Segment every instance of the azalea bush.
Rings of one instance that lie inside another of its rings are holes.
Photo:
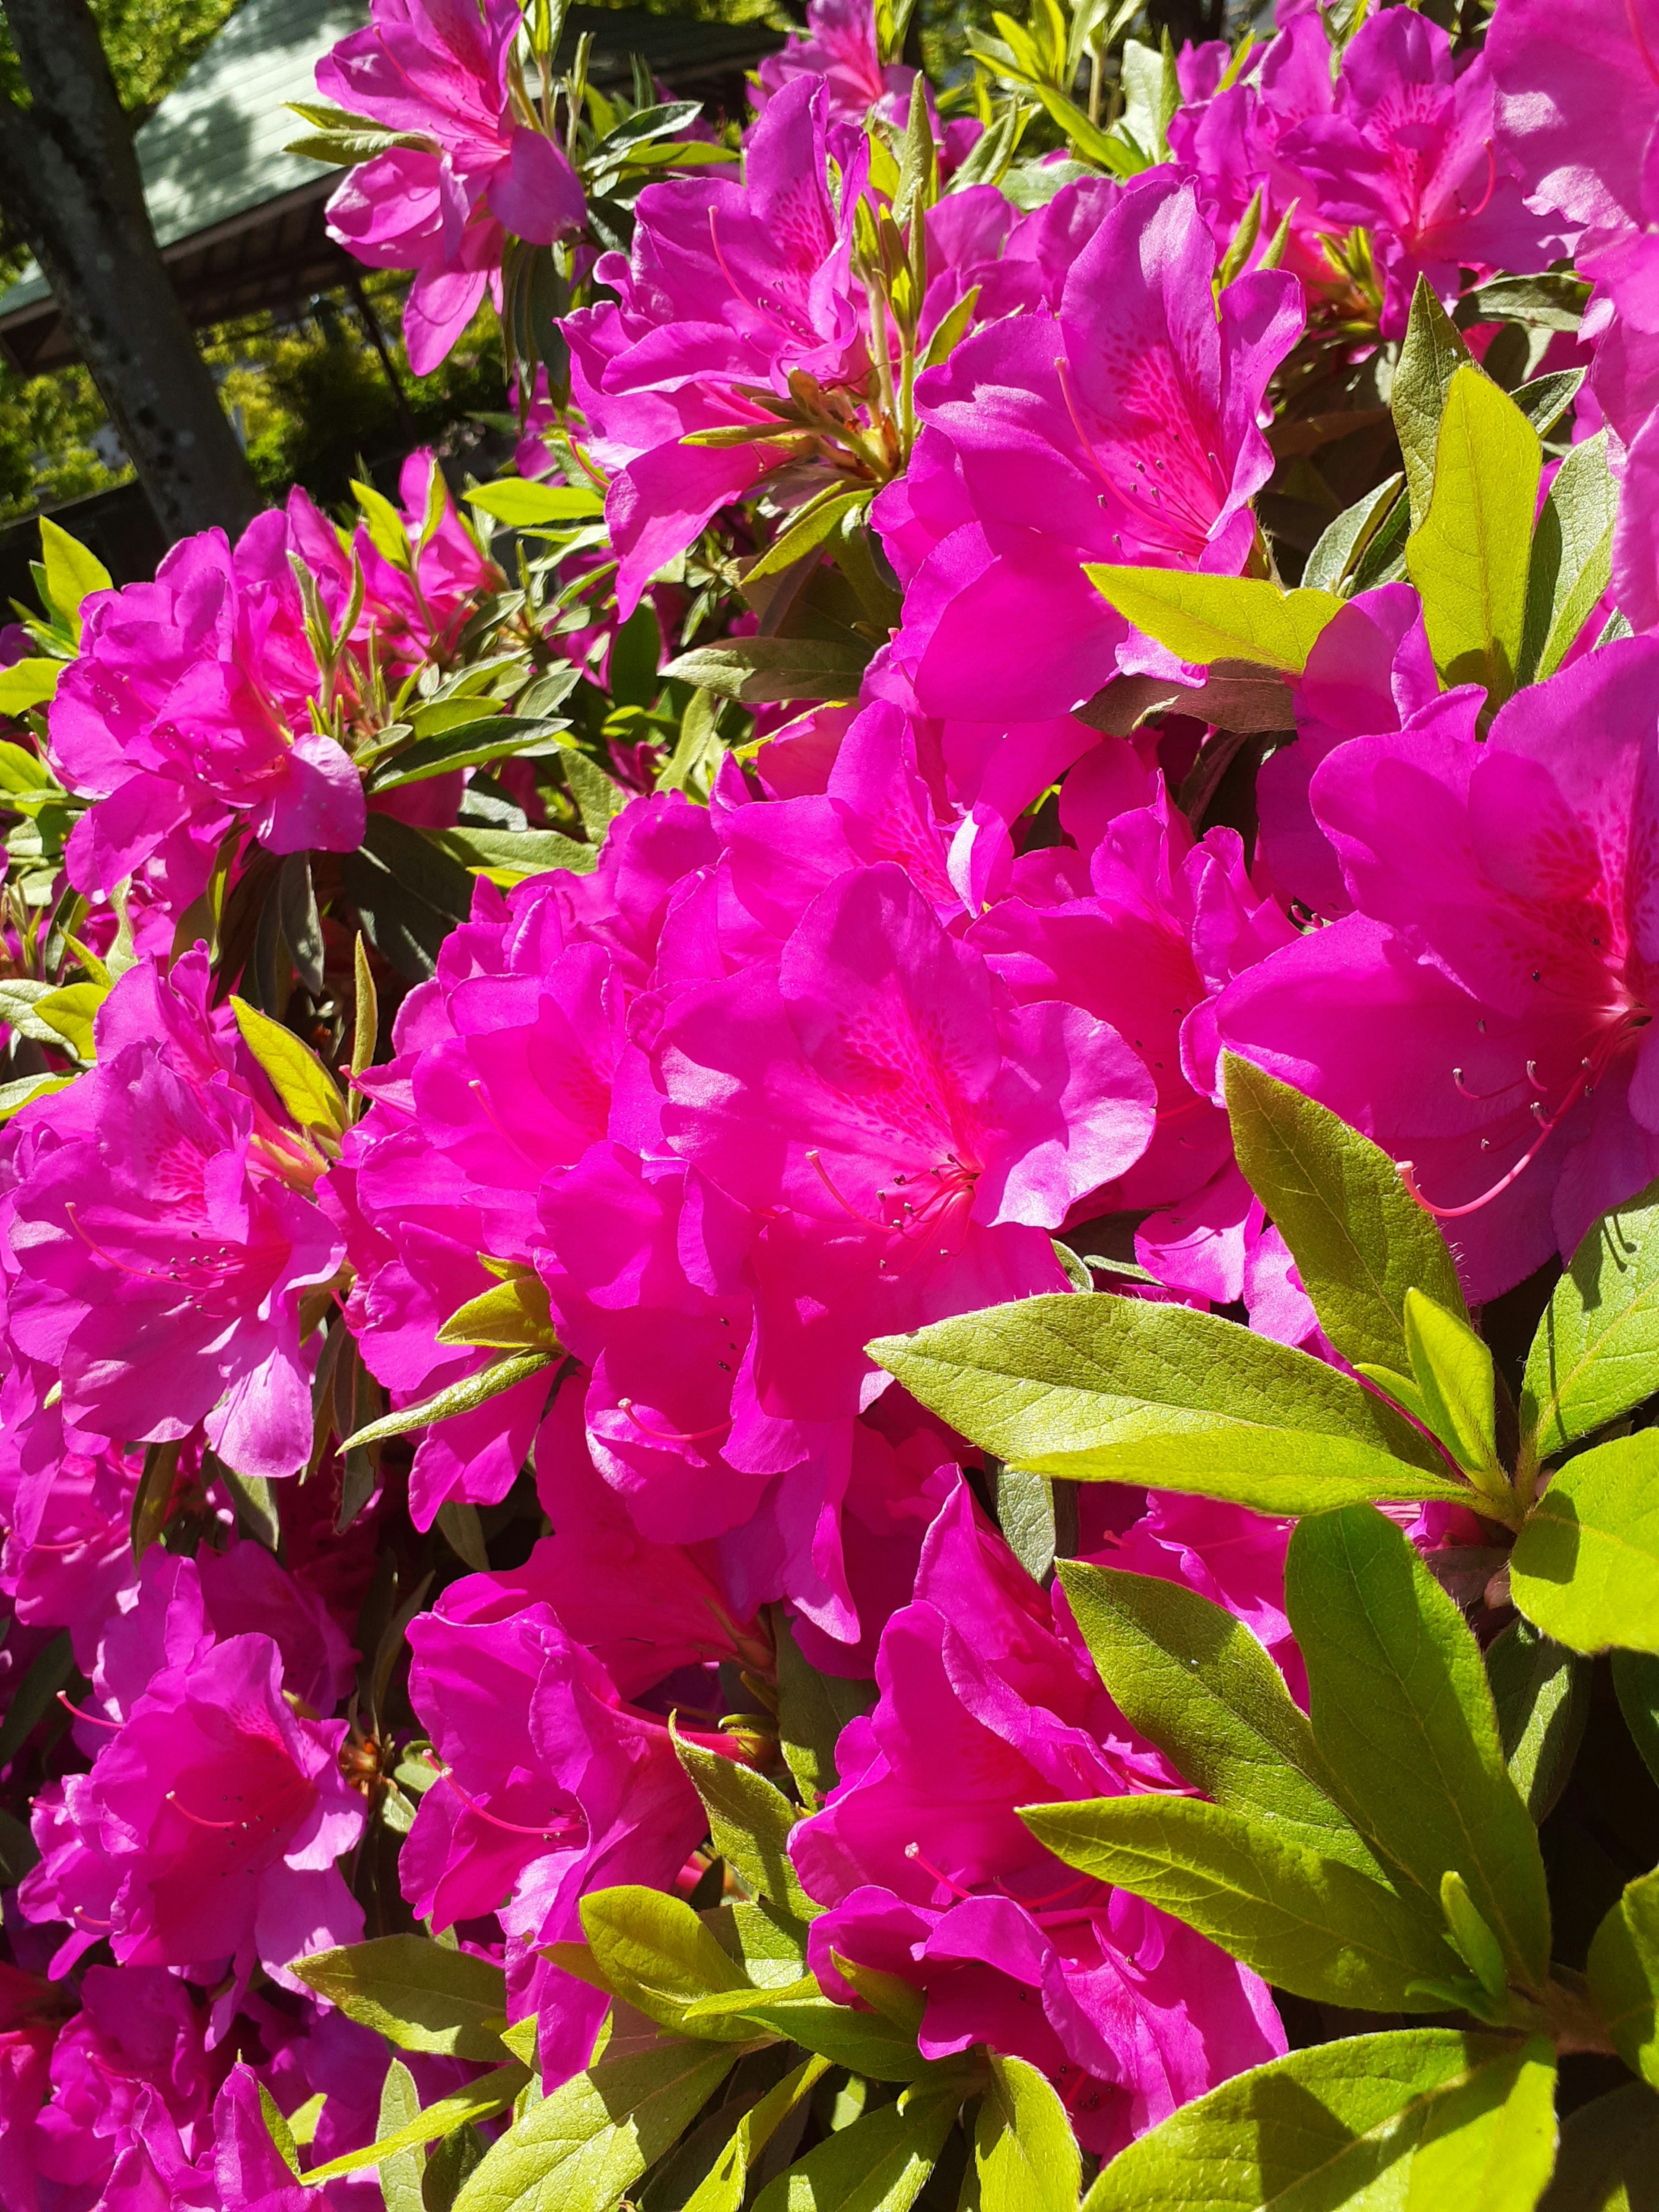
[[[53,525],[0,679],[6,854],[0,1094],[0,2204],[8,2212],[1176,2212],[1201,2206],[1607,2212],[1649,2202],[1659,2162],[1659,362],[1650,141],[1659,111],[1659,13],[1645,0],[1459,10],[1286,9],[1271,37],[1173,51],[1095,0],[992,18],[960,82],[931,85],[902,63],[903,9],[828,0],[760,74],[741,130],[651,84],[601,96],[547,0],[383,0],[322,65],[300,144],[343,168],[329,221],[362,261],[407,272],[410,357],[430,370],[493,300],[520,436],[513,472],[453,485],[428,453],[339,517],[297,491],[233,544],[210,532],[121,591]]]

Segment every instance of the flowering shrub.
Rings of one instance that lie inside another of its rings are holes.
[[[520,414],[515,471],[462,485],[426,453],[341,520],[296,494],[232,544],[208,532],[122,590],[47,521],[40,606],[0,670],[8,863],[0,984],[0,2212],[1075,2212],[1636,2205],[1659,2165],[1659,500],[1650,157],[1659,33],[1645,2],[1500,0],[1491,16],[1291,8],[1268,39],[1158,52],[1122,11],[1048,1],[973,40],[974,86],[934,85],[902,61],[903,10],[829,0],[761,70],[748,125],[602,95],[549,9],[507,0],[377,0],[321,67],[302,149],[343,166],[330,228],[364,262],[408,270],[410,358],[429,368],[491,294]]]

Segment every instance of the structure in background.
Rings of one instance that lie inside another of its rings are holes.
[[[135,147],[155,239],[191,324],[199,331],[261,312],[296,318],[317,294],[343,289],[351,300],[395,389],[398,370],[362,284],[362,267],[327,236],[324,210],[341,172],[283,149],[304,129],[285,103],[315,100],[315,64],[334,44],[367,20],[365,0],[246,0],[135,136]],[[744,73],[782,40],[763,24],[732,25],[576,5],[569,10],[559,56],[563,66],[580,35],[592,34],[589,80],[601,89],[631,85],[634,55],[676,94],[740,115],[745,101]],[[45,276],[33,265],[0,298],[0,350],[26,376],[65,367],[79,358],[71,331]],[[91,542],[119,581],[149,572],[165,547],[140,489],[134,484],[73,502],[75,533]],[[27,562],[39,547],[32,518],[0,534],[0,596],[29,596]]]

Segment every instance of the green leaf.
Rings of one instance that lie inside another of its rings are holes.
[[[76,1666],[70,1632],[64,1629],[37,1653],[12,1695],[0,1724],[0,1769],[10,1764],[59,1693],[75,1678]]]
[[[768,2030],[856,2073],[874,2080],[909,2082],[923,2077],[930,2063],[920,2056],[915,2034],[878,2013],[861,2013],[825,1997],[815,1978],[809,1974],[790,1985],[757,1989],[752,1998],[740,1992],[707,1997],[687,2008],[687,2024],[725,2022],[732,2033],[742,2024],[751,2039],[756,2029]]]
[[[794,1987],[805,1976],[806,1923],[766,1901],[752,1902],[739,1900],[701,1913],[702,1922],[753,1984],[776,1990]]]
[[[432,1399],[383,1416],[343,1440],[342,1451],[370,1444],[471,1410],[556,1364],[559,1355],[538,1352],[507,1358],[436,1394]]]
[[[1540,2038],[1526,2044],[1445,2029],[1419,2028],[1314,2045],[1237,2077],[1178,2111],[1110,2161],[1085,2202],[1084,2212],[1529,2212],[1547,2179],[1554,2149],[1553,2052]]]
[[[752,705],[793,701],[850,700],[857,696],[869,656],[854,640],[771,636],[731,639],[695,648],[677,657],[663,672],[665,676]]]
[[[823,1910],[807,1897],[799,1883],[787,1849],[797,1810],[777,1789],[751,1768],[682,1737],[671,1719],[671,1732],[680,1762],[697,1790],[708,1815],[713,1846],[754,1893],[768,1899],[799,1920],[811,1920]]]
[[[711,1995],[743,1990],[745,1978],[689,1905],[679,1899],[644,1887],[624,1886],[590,1893],[580,1901],[581,1919],[595,1965],[606,1986],[648,2017],[675,2031],[739,2041],[754,2039],[741,2020],[688,2022],[687,2008]]]
[[[1379,2011],[1449,2009],[1452,1999],[1427,1995],[1422,1984],[1450,1983],[1457,1964],[1434,1916],[1380,1881],[1297,1842],[1284,1829],[1241,1812],[1179,1796],[1147,1795],[1020,1808],[1021,1816],[1043,1844],[1072,1867],[1134,1893],[1191,1926],[1276,1985],[1311,2000]]]
[[[93,982],[82,982],[49,992],[34,1001],[34,1014],[56,1031],[82,1060],[89,1062],[95,1058],[95,1017],[108,993],[106,987]]]
[[[1486,1650],[1486,1660],[1507,1767],[1535,1823],[1541,1823],[1556,1802],[1570,1772],[1589,1709],[1590,1670],[1582,1659],[1541,1634],[1525,1620],[1511,1623]]]
[[[1412,1373],[1419,1390],[1423,1418],[1462,1466],[1494,1493],[1506,1488],[1508,1480],[1498,1455],[1496,1435],[1496,1375],[1491,1351],[1460,1312],[1449,1311],[1414,1286],[1407,1288],[1403,1317]]]
[[[1286,1565],[1286,1609],[1308,1670],[1313,1733],[1330,1770],[1334,1794],[1382,1860],[1437,1908],[1443,1874],[1453,1868],[1463,1877],[1477,1910],[1501,1942],[1513,1975],[1534,1990],[1543,1990],[1549,1965],[1550,1918],[1543,1867],[1532,1821],[1507,1770],[1480,1650],[1457,1609],[1401,1531],[1374,1508],[1358,1504],[1302,1522],[1292,1534]]]
[[[1607,465],[1605,429],[1570,450],[1558,471],[1534,526],[1529,566],[1526,614],[1519,678],[1523,684],[1543,680],[1556,672],[1610,582],[1618,493]]]
[[[1577,331],[1591,289],[1588,282],[1574,274],[1545,273],[1533,276],[1500,276],[1474,288],[1458,301],[1454,319],[1462,329],[1491,320],[1516,320],[1536,326],[1573,332]]]
[[[1528,1352],[1521,1400],[1524,1458],[1532,1465],[1551,1457],[1629,1411],[1659,1387],[1659,1182],[1601,1217],[1585,1236],[1557,1285]]]
[[[748,2112],[710,2171],[684,2204],[684,2212],[740,2212],[753,2163],[781,2124],[828,2070],[828,2061],[813,2056],[792,2070]]]
[[[1447,1869],[1441,1880],[1441,1901],[1446,1921],[1458,1951],[1489,1996],[1506,2003],[1507,1982],[1504,1960],[1501,1947],[1475,1906],[1462,1877],[1454,1869]]]
[[[436,1335],[439,1345],[510,1350],[542,1350],[552,1354],[562,1353],[551,1320],[548,1291],[538,1275],[528,1272],[513,1276],[465,1304],[447,1320]]]
[[[629,803],[629,795],[594,760],[574,748],[564,748],[559,755],[561,770],[586,836],[595,847],[602,843],[611,823]]]
[[[1640,1757],[1656,1782],[1659,1784],[1659,1660],[1649,1655],[1620,1650],[1612,1655],[1611,1671],[1619,1705]]]
[[[1405,487],[1404,474],[1395,473],[1368,493],[1331,521],[1314,546],[1304,568],[1301,586],[1340,593]]]
[[[1057,1571],[1073,1614],[1114,1702],[1130,1724],[1168,1756],[1184,1777],[1218,1803],[1254,1814],[1305,1848],[1346,1863],[1372,1879],[1381,1878],[1375,1859],[1333,1799],[1312,1731],[1272,1660],[1241,1620],[1181,1583],[1068,1559]]]
[[[1540,2203],[1540,2212],[1659,2212],[1659,2097],[1643,2082],[1630,2082],[1576,2109],[1562,2124],[1555,2176]]]
[[[372,484],[352,478],[351,486],[371,542],[392,567],[406,574],[410,568],[411,557],[404,520],[398,507]]]
[[[40,523],[46,589],[51,604],[77,644],[82,635],[81,605],[90,593],[112,588],[110,573],[90,550],[50,519],[42,515]]]
[[[1549,1637],[1577,1651],[1592,1654],[1614,1646],[1659,1655],[1659,1431],[1645,1430],[1598,1447],[1571,1461],[1556,1474],[1519,1534],[1510,1560],[1511,1594],[1517,1607]]]
[[[1233,1499],[1273,1515],[1303,1514],[1357,1498],[1469,1499],[1468,1486],[1438,1472],[1436,1448],[1396,1412],[1335,1368],[1212,1316],[1130,1298],[1057,1293],[1033,1297],[871,1344],[869,1352],[926,1406],[1009,1465],[1060,1478],[1125,1481]]]
[[[1300,674],[1315,642],[1342,606],[1329,591],[1297,589],[1287,592],[1269,581],[1172,569],[1085,563],[1085,573],[1109,603],[1137,629],[1165,647],[1184,662],[1203,665],[1233,659],[1285,673]]]
[[[376,769],[370,779],[371,789],[378,793],[502,758],[544,755],[563,750],[554,733],[568,726],[556,718],[475,715],[459,725],[416,740],[392,756],[386,768]]]
[[[535,2105],[491,2148],[462,2189],[454,2212],[611,2212],[640,2176],[668,2150],[724,2079],[733,2062],[733,2053],[710,2044],[665,2038],[635,2055],[606,2057]]]
[[[273,2145],[291,2174],[297,2178],[300,2169],[297,2147],[289,2123],[266,2085],[261,2081],[257,2086],[261,2113]]]
[[[763,578],[781,573],[817,547],[832,534],[843,518],[865,508],[873,495],[872,488],[866,486],[848,491],[832,491],[814,500],[797,513],[762,555],[743,573],[745,586]]]
[[[411,1934],[391,1936],[312,1954],[292,1962],[290,1972],[346,2014],[404,2049],[499,2064],[501,2030],[506,2026],[506,1989],[503,1971],[490,1961]]]
[[[240,1033],[293,1120],[302,1127],[322,1130],[338,1136],[347,1126],[347,1109],[337,1086],[314,1053],[284,1026],[233,994],[231,1003]]]
[[[593,520],[604,513],[604,497],[595,488],[585,485],[556,484],[510,477],[465,493],[470,505],[516,529],[549,525],[563,526]]]
[[[938,2160],[963,2099],[960,2086],[944,2090],[922,2082],[821,2142],[799,2163],[769,2184],[755,2202],[754,2212],[908,2212]]]
[[[48,658],[26,658],[0,670],[0,715],[18,716],[52,700],[67,662]],[[49,787],[52,779],[33,763],[33,755],[21,756],[37,768],[30,787]],[[21,748],[8,747],[8,752],[21,751]],[[8,781],[6,788],[15,787]]]
[[[1410,527],[1415,532],[1427,511],[1431,495],[1441,419],[1454,374],[1474,359],[1424,276],[1419,275],[1413,300],[1407,328],[1395,374],[1389,403],[1402,453],[1407,488]]]
[[[996,1522],[1012,1552],[1036,1582],[1047,1582],[1059,1551],[1076,1551],[1074,1511],[1066,1516],[1073,1526],[1071,1536],[1063,1542],[1060,1535],[1056,1487],[1045,1477],[1005,1467],[994,1477]],[[1066,1486],[1058,1496],[1074,1500],[1075,1492]],[[1086,1288],[1092,1292],[1091,1279]]]
[[[380,2164],[402,2152],[443,2140],[480,2118],[487,2118],[509,2106],[530,2078],[530,2069],[516,2062],[505,2064],[428,2106],[392,2135],[307,2172],[303,2178],[307,2187]]]
[[[975,2154],[981,2212],[1075,2212],[1081,2184],[1081,2160],[1066,2109],[1043,2074],[1016,2057],[987,2056],[991,2078],[979,2111],[975,2135]]]
[[[1327,1335],[1346,1359],[1402,1370],[1410,1364],[1403,1317],[1407,1292],[1416,1286],[1450,1315],[1464,1317],[1467,1311],[1451,1255],[1433,1218],[1409,1195],[1390,1157],[1333,1112],[1230,1052],[1222,1062],[1226,1100],[1239,1166],[1290,1247],[1301,1279]]]
[[[878,1700],[874,1681],[824,1676],[802,1656],[781,1607],[773,1612],[777,1653],[778,1719],[781,1750],[808,1810],[815,1810],[838,1780],[834,1752],[842,1730],[850,1720],[869,1711]]]
[[[1424,621],[1435,665],[1445,685],[1480,683],[1496,706],[1515,689],[1525,623],[1528,550],[1542,462],[1538,437],[1512,399],[1472,365],[1453,373],[1439,428],[1432,493],[1428,509],[1405,548],[1407,574],[1422,597]]]
[[[512,873],[517,878],[556,869],[578,874],[590,873],[598,865],[601,848],[572,839],[556,831],[540,830],[520,831],[458,828],[426,833],[440,850],[468,868]]]
[[[418,2146],[387,2156],[378,2165],[377,2174],[387,2212],[424,2212],[422,2181],[427,2162],[424,2148]],[[412,2075],[399,2059],[392,2059],[382,2088],[375,2133],[378,2140],[402,2132],[414,2121],[419,2109],[419,2096]]]
[[[1583,384],[1586,372],[1582,368],[1548,374],[1517,386],[1510,396],[1540,440],[1546,437],[1564,416]]]
[[[1616,2050],[1627,2065],[1654,2087],[1659,2087],[1659,1869],[1630,1882],[1596,1930],[1587,1960],[1589,1987]]]

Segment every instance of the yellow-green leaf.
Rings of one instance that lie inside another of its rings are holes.
[[[0,714],[19,715],[51,700],[67,662],[44,657],[23,659],[0,671]],[[50,780],[42,773],[38,781],[43,785]]]
[[[1334,594],[1322,590],[1283,590],[1266,580],[1213,575],[1154,568],[1087,564],[1085,572],[1110,605],[1137,629],[1189,664],[1209,665],[1222,660],[1239,660],[1290,674],[1300,674],[1315,642],[1343,605]]]
[[[1405,548],[1407,573],[1422,597],[1425,629],[1437,670],[1445,685],[1480,683],[1494,706],[1510,696],[1521,662],[1532,527],[1542,465],[1538,436],[1511,398],[1474,367],[1466,364],[1454,372],[1439,428],[1433,488],[1426,514]]]
[[[1659,1431],[1649,1429],[1582,1453],[1557,1473],[1518,1536],[1510,1560],[1510,1591],[1519,1610],[1554,1641],[1589,1655],[1611,1647],[1659,1654]]]
[[[438,1333],[439,1344],[513,1350],[538,1349],[556,1353],[561,1348],[552,1322],[547,1290],[538,1277],[532,1272],[514,1276],[471,1300],[452,1315]]]
[[[240,1032],[294,1121],[301,1127],[341,1134],[346,1127],[346,1106],[337,1087],[316,1054],[289,1030],[238,996],[232,995],[231,1003]]]
[[[82,982],[52,992],[34,1002],[33,1013],[59,1034],[82,1060],[90,1062],[95,1056],[94,1025],[96,1014],[108,994],[106,988],[94,982]]]
[[[112,575],[90,550],[45,515],[40,520],[41,541],[47,592],[54,608],[78,644],[82,630],[81,606],[90,592],[112,588]]]

